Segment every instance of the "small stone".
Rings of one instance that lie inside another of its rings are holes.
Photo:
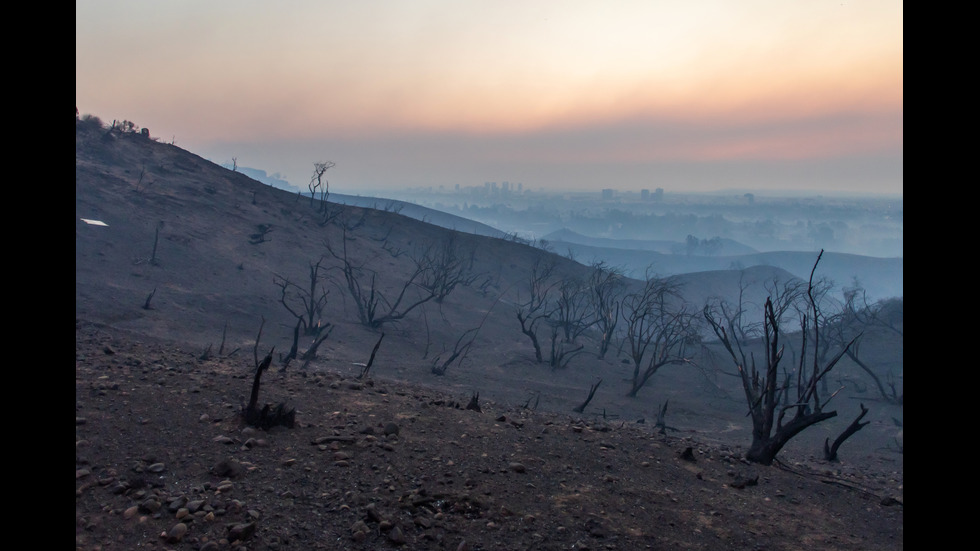
[[[228,536],[229,541],[244,541],[251,537],[254,533],[256,526],[255,522],[244,524],[238,524],[231,527]]]
[[[369,529],[366,523],[362,520],[357,520],[351,527],[351,536],[353,540],[360,542],[365,540],[369,532]]]
[[[158,501],[152,498],[149,498],[139,504],[139,510],[145,513],[152,514],[156,513],[162,508],[162,504]]]
[[[175,543],[181,541],[188,531],[188,526],[181,522],[172,527],[166,534],[166,540],[171,543]]]
[[[154,473],[160,473],[164,471],[165,467],[164,463],[158,463],[154,463],[147,467],[147,471]]]
[[[522,463],[516,462],[512,462],[508,465],[510,470],[518,473],[522,473],[526,472],[526,467]]]
[[[395,526],[388,532],[387,536],[390,542],[396,545],[401,545],[407,543],[407,540],[405,536],[399,526]]]

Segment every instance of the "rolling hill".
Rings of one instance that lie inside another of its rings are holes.
[[[588,433],[601,440],[612,425],[632,431],[605,440],[604,449],[651,455],[653,420],[666,402],[675,445],[725,446],[736,459],[749,436],[739,385],[730,372],[716,368],[708,351],[695,368],[663,369],[634,399],[626,396],[631,370],[620,342],[602,359],[590,347],[559,370],[539,363],[516,318],[516,305],[528,298],[528,272],[540,261],[555,263],[556,283],[588,277],[589,266],[514,240],[460,231],[463,225],[429,223],[391,208],[318,201],[266,185],[177,147],[133,133],[113,132],[85,120],[76,122],[76,383],[77,451],[94,439],[108,447],[127,435],[142,434],[141,426],[171,417],[189,432],[153,431],[153,447],[180,463],[179,442],[206,449],[214,435],[199,425],[237,431],[232,412],[248,393],[249,374],[267,353],[278,371],[268,393],[289,387],[304,429],[368,446],[387,440],[350,435],[359,406],[409,425],[418,415],[408,410],[477,397],[505,429],[522,428],[514,415],[571,415],[592,387],[596,392],[588,407],[575,417],[589,423]],[[789,270],[758,264],[740,271],[711,267],[677,275],[684,299],[696,305],[711,297],[745,294],[749,302],[761,305],[768,282],[793,278]],[[902,409],[878,404],[868,418],[870,426],[853,439],[852,456],[863,465],[901,469],[901,456],[891,448]],[[423,257],[450,245],[470,275],[443,298],[410,309],[424,285],[414,278]],[[810,461],[824,438],[839,434],[852,419],[857,400],[874,399],[849,383],[837,399],[842,414],[786,448],[786,456],[801,463]],[[314,336],[305,332],[294,342],[298,307],[311,294],[326,303],[311,324],[330,328],[316,356],[304,367],[298,360],[286,368],[284,357],[296,341],[301,352],[311,347]],[[596,526],[583,521],[567,534],[555,525],[544,531],[547,541],[565,549],[578,538],[617,537],[625,544],[652,543],[636,533],[620,533],[612,516]],[[453,447],[452,441],[483,439],[482,429],[454,413],[442,423],[420,423],[427,431],[450,430],[426,445]],[[520,481],[495,494],[493,523],[509,525],[506,494],[530,509],[539,500]],[[351,286],[370,289],[380,324],[365,324]],[[386,391],[368,395],[329,394],[342,388],[366,389],[360,374],[371,356],[371,378]],[[110,472],[136,462],[150,469],[154,453],[123,451]],[[433,373],[469,336],[473,343],[442,376]],[[506,446],[529,446],[565,420],[535,425],[538,435]],[[901,348],[885,347],[882,363],[901,372]],[[875,489],[876,498],[902,491],[900,474]],[[94,448],[76,453],[80,473],[99,461]],[[274,472],[255,450],[250,477]],[[289,490],[290,500],[331,498],[306,495],[299,480]],[[568,456],[568,476],[594,476],[593,467],[579,469]],[[119,425],[108,432],[92,433],[95,417]],[[886,524],[885,537],[894,537],[895,513],[877,517]],[[484,455],[493,454],[498,426],[487,433]],[[733,460],[704,476],[720,483]],[[883,533],[879,530],[847,548],[890,548],[865,545]],[[305,529],[297,526],[294,533],[276,535],[278,548]],[[541,454],[563,454],[563,442],[556,440]],[[861,376],[855,366],[842,367],[842,380]],[[445,452],[454,467],[474,458]],[[465,536],[490,548],[492,540],[466,531]],[[104,514],[94,502],[85,522]],[[650,484],[658,475],[628,472]],[[364,514],[366,501],[343,504]],[[338,501],[330,509],[353,522]],[[152,399],[157,411],[135,413]],[[420,524],[411,529],[422,539],[429,528]],[[193,413],[198,426],[183,418],[182,407]],[[374,531],[385,545],[401,545],[381,536],[384,527]],[[683,484],[701,484],[689,470]],[[610,464],[637,464],[625,455]],[[429,462],[444,456],[426,448]],[[336,402],[319,403],[318,391]],[[363,464],[365,478],[378,470]],[[479,531],[487,528],[487,515],[482,515]],[[790,532],[799,515],[784,523]],[[283,483],[271,477],[261,487]],[[139,435],[126,446],[141,447]],[[547,476],[549,486],[564,475]],[[457,504],[472,503],[454,493]],[[488,477],[495,467],[479,466]],[[376,503],[398,506],[375,496]],[[137,488],[118,495],[136,496]],[[289,439],[289,451],[301,444]]]

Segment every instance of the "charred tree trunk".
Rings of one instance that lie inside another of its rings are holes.
[[[376,356],[378,350],[385,335],[386,334],[382,333],[379,339],[373,348],[370,356],[369,360],[363,369],[358,378],[363,378],[367,376],[372,366]]]
[[[293,331],[293,340],[290,351],[282,360],[283,365],[280,371],[284,372],[292,360],[297,358],[298,352],[298,344],[300,329],[303,323],[303,319],[299,319]]]
[[[303,354],[302,359],[304,362],[300,369],[305,369],[309,364],[313,360],[317,357],[317,351],[319,347],[328,337],[334,326],[328,322],[326,325],[320,326],[320,331],[308,350]]]
[[[585,401],[580,405],[572,410],[578,413],[583,413],[588,404],[591,402],[598,387],[601,383],[603,379],[599,379],[596,383],[591,386],[589,393]]]
[[[838,461],[837,452],[840,446],[844,441],[870,422],[861,423],[860,420],[870,411],[862,404],[860,404],[861,412],[856,418],[842,433],[834,442],[832,446],[829,443],[829,438],[825,439],[824,452],[825,459],[829,461]]]

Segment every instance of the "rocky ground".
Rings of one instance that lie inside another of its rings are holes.
[[[253,382],[253,351],[203,358],[202,352],[76,320],[76,550],[446,549],[451,550],[645,549],[890,550],[903,548],[903,477],[900,464],[841,465],[823,462],[796,462],[765,467],[744,462],[742,449],[670,433],[661,435],[648,426],[541,412],[523,406],[478,400],[479,410],[466,409],[471,397],[406,383],[358,377],[356,370],[273,368],[263,375],[259,403],[285,403],[295,410],[295,426],[258,430],[243,423],[241,411]]]

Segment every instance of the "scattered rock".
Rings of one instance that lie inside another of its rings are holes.
[[[181,541],[188,531],[188,527],[186,523],[180,522],[175,525],[168,531],[164,534],[165,538],[168,543],[176,543]]]
[[[387,537],[389,541],[393,544],[398,545],[402,545],[408,542],[400,527],[396,525],[387,533]]]
[[[249,539],[254,534],[256,527],[256,521],[244,524],[235,524],[229,528],[228,536],[228,540],[232,542],[238,541],[243,542]]]

